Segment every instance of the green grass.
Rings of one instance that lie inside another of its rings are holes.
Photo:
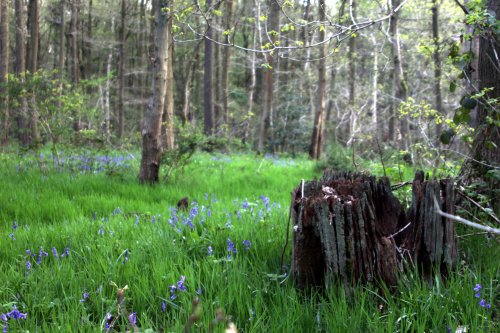
[[[343,286],[338,285],[323,291],[302,292],[295,289],[290,279],[284,273],[287,267],[280,267],[280,259],[285,239],[290,193],[302,180],[315,177],[315,165],[307,160],[274,159],[248,155],[196,155],[191,163],[182,170],[177,170],[168,183],[155,186],[140,186],[137,181],[137,159],[131,159],[98,173],[81,173],[84,162],[74,163],[73,171],[68,165],[63,172],[54,170],[46,156],[40,165],[33,157],[5,153],[0,156],[0,273],[0,314],[11,311],[14,304],[27,315],[26,320],[8,320],[8,331],[53,332],[96,332],[104,329],[106,313],[117,314],[117,290],[111,283],[128,288],[122,314],[136,312],[139,331],[181,332],[191,313],[191,301],[198,296],[202,307],[200,319],[191,332],[206,332],[218,308],[222,308],[242,332],[446,332],[448,326],[453,333],[458,326],[466,326],[468,332],[497,332],[500,305],[499,262],[500,253],[498,243],[483,236],[461,238],[462,263],[445,283],[423,284],[415,273],[402,280],[398,292],[381,291],[372,286],[360,286],[346,293]],[[193,229],[184,223],[190,212],[179,213],[179,222],[171,221],[171,209],[184,195],[197,202],[198,214],[193,219]],[[478,283],[482,285],[481,297],[491,304],[491,309],[480,307],[473,288]],[[175,299],[171,300],[170,286],[175,284],[185,275],[186,291],[177,290]],[[129,329],[127,318],[121,316],[113,328],[120,332]],[[228,238],[235,244],[237,251],[228,259]],[[41,247],[48,254],[37,264]],[[288,267],[291,252],[289,246],[285,262]],[[252,243],[247,251],[243,244],[244,239]],[[268,208],[260,195],[270,198]],[[60,257],[67,246],[70,255]],[[52,255],[53,246],[57,249],[59,257]],[[80,303],[84,293],[88,293],[88,299]],[[209,245],[213,250],[212,256],[207,254]],[[25,269],[27,261],[32,265],[30,270]],[[246,209],[241,208],[246,201],[250,206]],[[30,257],[27,248],[36,255]],[[217,332],[224,331],[220,324]]]

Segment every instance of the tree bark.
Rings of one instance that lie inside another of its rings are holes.
[[[271,122],[270,116],[272,115],[273,101],[274,75],[276,62],[275,60],[276,54],[274,53],[266,53],[266,60],[269,68],[265,69],[264,68],[262,89],[263,91],[263,100],[264,102],[261,114],[259,128],[259,133],[257,149],[261,152],[263,150],[267,140],[268,132]],[[277,35],[279,32],[279,19],[281,7],[278,1],[272,0],[268,0],[268,9],[269,13],[268,20],[268,33],[267,38],[273,46],[277,39]]]
[[[16,30],[15,37],[16,35],[15,62],[15,70],[18,75],[24,74],[26,70],[26,47],[25,40],[24,3],[22,0],[15,0],[16,26]],[[27,146],[30,142],[29,138],[30,138],[28,125],[27,108],[27,102],[25,97],[20,96],[18,97],[19,105],[16,116],[18,128],[18,137],[20,142],[23,146]],[[23,77],[20,81],[24,81]]]
[[[118,135],[120,139],[123,139],[125,126],[124,119],[124,89],[125,51],[125,38],[126,16],[126,0],[121,0],[120,28],[119,33],[119,53],[118,76]]]
[[[71,10],[70,33],[70,53],[71,57],[70,62],[70,77],[73,84],[78,84],[80,76],[79,73],[79,66],[78,43],[78,39],[79,31],[78,26],[80,6],[80,0],[71,0]]]
[[[8,144],[9,137],[8,133],[10,116],[8,104],[8,97],[5,90],[1,86],[7,82],[6,77],[9,72],[9,21],[9,0],[0,0],[0,106],[3,111],[3,117],[1,125],[1,130],[0,141],[3,146]]]
[[[212,79],[212,72],[213,68],[212,61],[213,60],[212,43],[210,39],[212,38],[212,29],[210,25],[210,21],[208,21],[207,26],[205,42],[205,46],[204,73],[204,131],[205,135],[209,135],[213,134],[214,126],[214,109],[213,102]],[[207,0],[206,3],[207,10],[207,14],[210,15],[209,12],[212,6],[212,0]]]
[[[59,48],[59,54],[58,58],[59,62],[58,66],[59,74],[60,77],[63,77],[65,73],[65,38],[66,31],[65,27],[66,23],[65,16],[65,1],[67,0],[60,0],[60,23]],[[61,82],[62,84],[62,79]]]
[[[310,158],[318,160],[321,156],[322,151],[323,131],[324,131],[323,126],[326,109],[326,43],[325,43],[318,46],[319,50],[318,77],[318,88],[316,113],[315,115],[311,143],[309,153]],[[318,9],[318,18],[320,22],[326,22],[326,6],[324,0],[319,0]],[[322,25],[319,33],[320,35],[319,42],[322,42],[326,41],[326,27]]]
[[[167,36],[166,36],[168,45],[167,50],[167,58],[166,89],[164,119],[163,119],[165,126],[165,146],[167,150],[173,150],[175,145],[174,116],[174,95],[173,91],[174,83],[174,70],[173,66],[174,62],[174,53],[173,30],[173,15],[169,14],[167,25]],[[173,1],[170,1],[170,7],[172,13]]]
[[[441,85],[441,65],[440,52],[439,29],[439,0],[432,0],[432,30],[433,44],[434,46],[433,51],[434,73],[434,84],[435,106],[437,112],[439,117],[444,117],[442,104]],[[435,140],[438,142],[442,131],[442,125],[439,121],[436,126],[436,137],[439,139]]]
[[[229,124],[229,106],[228,108],[229,100],[229,69],[231,64],[231,60],[232,48],[227,46],[223,50],[222,76],[221,84],[222,96],[222,113],[223,123],[227,125]],[[234,4],[233,0],[227,0],[226,3],[225,30],[225,38],[224,42],[228,45],[231,41],[230,39],[231,35],[230,33],[232,26],[233,15],[234,9]]]
[[[165,105],[166,90],[168,62],[168,15],[161,9],[169,6],[169,0],[158,0],[154,2],[154,37],[152,67],[152,77],[151,96],[144,117],[142,132],[142,137],[143,141],[139,180],[142,183],[156,183],[159,179],[159,171],[163,149],[161,134],[161,122]]]
[[[349,48],[348,52],[349,60],[349,75],[351,79],[349,81],[349,96],[348,98],[349,104],[347,108],[349,114],[347,118],[347,122],[345,132],[345,140],[347,146],[351,145],[352,141],[352,136],[354,132],[354,120],[357,116],[355,115],[356,111],[356,95],[355,84],[357,80],[355,80],[356,76],[356,65],[358,61],[357,52],[357,37],[351,36],[349,39]],[[356,9],[357,5],[355,0],[352,0],[350,6],[350,11],[351,19],[353,20],[352,25],[356,19]]]
[[[472,146],[472,156],[464,162],[461,172],[461,180],[464,184],[468,184],[477,180],[487,180],[491,191],[493,209],[497,215],[500,215],[500,199],[496,191],[500,187],[500,182],[493,177],[487,177],[487,173],[494,170],[499,170],[500,166],[500,128],[496,125],[488,121],[488,117],[496,121],[500,121],[498,105],[487,101],[500,98],[500,63],[498,56],[500,53],[500,45],[497,38],[491,28],[488,28],[492,30],[485,31],[481,36],[479,42],[478,71],[479,86],[480,90],[487,88],[493,88],[478,103],[476,121],[477,125],[474,140]],[[487,4],[487,9],[497,14],[496,17],[500,17],[500,1],[489,0]]]
[[[455,266],[458,256],[453,223],[437,214],[434,204],[434,198],[438,199],[441,210],[453,214],[454,200],[453,182],[448,180],[436,181],[424,181],[422,172],[416,174],[413,189],[413,200],[411,210],[406,214],[399,200],[393,195],[388,179],[384,177],[377,181],[374,176],[326,171],[320,181],[303,182],[292,193],[291,209],[293,222],[292,276],[299,289],[314,286],[328,286],[337,281],[343,282],[347,290],[359,282],[382,282],[391,287],[397,286],[398,272],[404,272],[405,264],[412,261],[428,280],[432,277],[433,268],[439,268],[444,277]]]
[[[28,27],[29,35],[27,52],[28,51],[28,69],[33,75],[38,69],[38,62],[39,40],[39,21],[40,9],[38,0],[30,0],[28,4]],[[31,109],[30,110],[31,118],[30,116],[31,139],[36,145],[39,141],[38,124],[38,112],[36,108],[35,93],[32,97]]]

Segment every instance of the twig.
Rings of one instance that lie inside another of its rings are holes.
[[[463,10],[466,15],[470,14],[469,13],[469,12],[465,6],[461,4],[458,0],[454,0],[457,5]]]
[[[410,185],[411,185],[414,183],[412,182],[407,181],[407,182],[395,184],[391,186],[391,190],[393,190],[393,191],[405,186]]]
[[[500,229],[493,228],[488,226],[484,226],[484,225],[472,222],[461,217],[446,213],[441,210],[438,202],[436,198],[434,196],[434,201],[436,212],[439,215],[458,222],[474,228],[488,232],[493,234],[500,235]]]
[[[458,194],[472,203],[478,208],[481,210],[493,219],[496,223],[500,224],[500,221],[493,213],[489,212],[483,207],[478,203],[461,191],[458,191]]]

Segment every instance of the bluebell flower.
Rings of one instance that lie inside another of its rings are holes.
[[[239,210],[237,210],[237,218],[240,219],[242,218],[241,211]]]
[[[65,257],[70,255],[70,250],[68,246],[66,246],[61,256],[61,257]]]
[[[125,264],[129,259],[129,252],[127,248],[124,253],[124,258],[122,262],[122,264]]]
[[[198,215],[198,206],[195,206],[191,208],[190,213],[190,218],[193,219]]]
[[[7,321],[8,319],[6,314],[2,313],[0,316],[0,319],[3,321]]]
[[[177,288],[177,286],[175,285],[171,285],[170,288],[170,292],[171,294],[170,299],[172,300],[176,299],[177,296],[175,292]]]
[[[18,224],[17,221],[14,221],[12,226],[12,230],[14,230],[18,228]]]
[[[98,230],[98,235],[104,235],[103,225],[101,224]]]
[[[184,224],[190,228],[190,229],[194,229],[195,227],[190,218],[186,218]]]
[[[263,202],[264,203],[266,208],[269,208],[270,199],[267,197],[263,195],[261,195],[260,198]]]
[[[112,213],[112,215],[117,215],[122,213],[122,209],[119,207],[117,207]]]
[[[249,249],[251,245],[251,241],[247,240],[244,240],[243,243],[244,247],[245,245],[245,250],[249,250]]]
[[[481,297],[481,293],[479,292],[478,291],[475,295],[476,298],[480,298]]]
[[[227,241],[227,251],[228,253],[227,258],[230,259],[231,259],[231,254],[233,253],[237,253],[237,250],[233,242],[228,238]]]
[[[485,303],[487,302],[483,299],[481,299],[480,303],[479,301],[479,306],[489,308],[492,306],[488,303]]]
[[[3,333],[7,333],[7,325],[4,325],[3,328]]]
[[[207,255],[210,256],[213,254],[213,248],[209,245],[207,249]]]
[[[166,310],[166,306],[167,306],[165,301],[162,301],[161,306],[162,313],[163,312],[167,311]]]
[[[26,261],[26,269],[27,271],[31,270],[31,265],[30,261]]]
[[[129,322],[132,327],[135,327],[137,322],[137,315],[136,317],[137,313],[136,312],[132,312],[128,317]]]
[[[11,312],[7,313],[7,316],[10,318],[18,320],[19,319],[26,319],[27,314],[25,313],[21,313],[17,308],[15,304]]]
[[[197,294],[201,295],[203,292],[201,287],[199,287],[196,292],[197,292]]]
[[[249,204],[247,199],[245,199],[242,204],[242,208],[244,209],[248,209],[249,208]]]
[[[58,253],[56,248],[54,247],[52,247],[52,253],[55,258],[58,258]]]
[[[89,293],[88,292],[84,292],[82,295],[82,299],[80,299],[80,303],[82,303],[86,301],[89,297]]]
[[[211,209],[209,208],[207,208],[207,217],[211,217]]]
[[[180,280],[177,283],[177,288],[182,291],[186,291],[187,289],[184,283],[186,278],[185,276],[181,276]]]
[[[12,240],[16,240],[15,235],[12,233],[10,233],[9,236]]]
[[[209,197],[208,193],[204,193],[204,199],[207,201]]]
[[[481,284],[476,284],[474,288],[474,291],[479,292],[482,288]]]

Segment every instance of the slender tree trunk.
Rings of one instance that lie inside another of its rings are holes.
[[[213,105],[212,76],[212,71],[213,67],[212,64],[213,56],[212,47],[212,43],[210,39],[212,38],[212,29],[209,22],[207,22],[208,26],[206,31],[205,46],[204,73],[204,132],[207,136],[213,134],[214,124],[214,109]],[[207,0],[206,2],[207,12],[212,6],[212,0]]]
[[[274,76],[276,62],[275,60],[276,54],[266,53],[266,60],[269,67],[270,68],[264,69],[263,78],[263,99],[264,103],[261,114],[259,129],[259,133],[257,149],[261,152],[263,150],[268,136],[268,132],[270,125],[270,115],[272,114],[273,100]],[[268,0],[268,10],[269,12],[267,29],[268,31],[268,38],[271,44],[275,43],[277,38],[276,34],[279,34],[279,17],[281,8],[279,2],[274,0]]]
[[[59,48],[59,54],[58,58],[59,64],[58,63],[59,75],[60,77],[64,76],[65,68],[65,33],[66,35],[65,26],[66,25],[65,18],[65,0],[60,0],[60,23]]]
[[[354,132],[354,120],[357,116],[356,115],[356,105],[355,107],[356,99],[355,101],[356,95],[355,84],[357,80],[355,80],[356,76],[356,63],[358,62],[357,55],[357,44],[356,46],[357,37],[351,36],[349,39],[349,78],[350,76],[349,85],[349,105],[347,108],[349,114],[347,118],[348,119],[345,131],[345,141],[347,145],[351,144],[353,139],[351,136]],[[352,16],[352,20],[356,20],[356,4],[355,0],[351,1],[350,13]]]
[[[229,124],[229,112],[228,108],[229,98],[229,71],[231,60],[232,48],[226,46],[223,50],[222,77],[221,83],[222,95],[222,113],[223,123],[227,125]],[[226,3],[225,30],[226,28],[225,43],[231,43],[230,36],[229,32],[232,27],[232,23],[234,8],[234,4],[233,0],[227,0]]]
[[[83,43],[82,53],[84,65],[83,72],[83,76],[85,79],[89,79],[93,73],[92,68],[93,68],[92,55],[92,46],[93,24],[93,0],[88,0],[88,9],[87,16],[86,29],[85,34],[81,35],[86,37],[82,38]]]
[[[79,33],[78,24],[79,18],[80,0],[72,0],[71,5],[71,11],[70,34],[70,53],[71,57],[70,76],[72,83],[76,85],[79,81],[79,67],[78,44],[78,37]]]
[[[318,85],[317,104],[310,149],[309,154],[310,158],[318,160],[321,157],[323,136],[323,124],[326,111],[326,44],[321,44],[319,47],[318,79]],[[326,9],[325,0],[319,0],[318,9],[318,18],[320,22],[326,22]],[[321,25],[319,34],[320,34],[319,42],[326,41],[326,27]]]
[[[1,126],[0,143],[7,146],[9,137],[8,133],[10,117],[8,103],[8,97],[5,90],[1,86],[6,83],[6,77],[9,71],[8,65],[9,65],[9,15],[9,0],[0,0],[0,107],[3,111],[3,118]]]
[[[140,183],[156,183],[159,179],[159,171],[163,149],[161,134],[161,122],[165,103],[168,61],[168,14],[161,9],[169,6],[169,0],[158,0],[154,2],[154,47],[152,63],[152,73],[153,77],[151,89],[151,96],[144,117],[142,132],[143,143],[139,179]]]
[[[25,61],[26,57],[25,31],[24,18],[24,4],[23,0],[15,0],[16,26],[16,32],[15,34],[16,38],[15,58],[15,69],[17,74],[20,75],[26,71]],[[19,105],[16,116],[18,128],[18,135],[20,143],[24,146],[30,145],[27,111],[27,102],[25,97],[18,97]],[[21,78],[22,81],[25,80]]]
[[[124,125],[124,77],[125,55],[125,38],[126,16],[126,0],[121,0],[120,30],[119,33],[119,53],[118,76],[118,135],[120,139],[123,139],[125,126]]]
[[[28,50],[28,69],[31,73],[35,73],[38,69],[39,33],[39,13],[40,9],[38,0],[30,0],[28,6],[28,27],[29,35],[27,52]],[[35,96],[33,94],[30,113],[31,115],[30,120],[31,134],[31,138],[34,143],[37,144],[39,140],[38,125],[38,113],[36,106]]]
[[[111,75],[113,60],[113,50],[111,47],[109,50],[107,65],[106,68],[106,80],[104,90],[104,113],[105,111],[104,118],[104,132],[107,140],[109,141],[110,137],[111,108],[110,101],[111,79]],[[115,29],[115,19],[114,14],[111,18],[111,31],[114,35]]]
[[[167,55],[166,89],[164,118],[165,128],[165,142],[167,150],[173,150],[175,145],[174,118],[174,71],[173,67],[174,61],[173,25],[173,15],[169,14],[168,16],[167,29]],[[170,1],[170,6],[173,6],[173,1]]]
[[[432,31],[434,48],[433,50],[434,72],[434,83],[435,105],[436,110],[439,116],[444,116],[443,112],[441,90],[441,67],[440,52],[439,29],[439,0],[432,0]],[[436,128],[436,136],[438,139],[440,135],[442,130],[442,124],[438,121]],[[439,139],[435,140],[439,143]]]
[[[404,78],[404,74],[402,65],[400,39],[398,26],[399,12],[397,12],[391,17],[390,26],[390,32],[392,48],[393,68],[392,93],[393,99],[391,105],[391,112],[389,122],[389,128],[388,137],[389,141],[394,141],[396,138],[396,121],[398,118],[398,109],[400,102],[405,100],[407,96],[407,85]],[[409,136],[410,134],[407,128],[407,122],[404,120],[401,121],[402,127],[401,125],[402,136]],[[392,11],[400,5],[400,0],[391,0],[392,8],[391,6]],[[408,141],[403,139],[403,143]]]
[[[377,43],[376,39],[374,35],[372,35],[373,51],[373,70],[372,89],[373,89],[372,96],[372,124],[374,131],[373,137],[377,138],[378,141],[380,131],[379,130],[378,107],[378,76],[379,72],[378,67],[378,58]]]

